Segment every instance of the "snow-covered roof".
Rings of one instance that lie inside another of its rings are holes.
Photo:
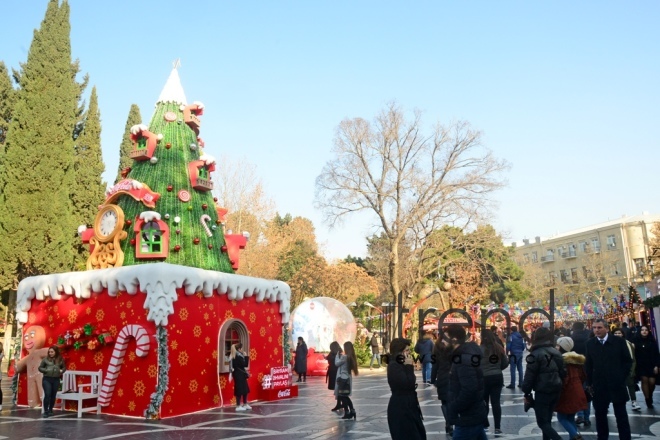
[[[148,264],[98,270],[45,275],[26,278],[19,283],[17,295],[17,320],[21,323],[26,323],[33,298],[42,301],[49,297],[56,301],[67,295],[73,295],[77,298],[90,298],[92,292],[99,293],[107,289],[109,296],[116,296],[119,291],[124,291],[131,295],[146,293],[144,308],[148,310],[147,319],[157,325],[168,326],[168,315],[174,314],[174,303],[177,299],[176,288],[183,288],[187,296],[202,292],[205,298],[212,296],[215,290],[221,295],[227,295],[229,300],[240,300],[254,296],[258,302],[268,301],[272,303],[279,300],[282,323],[288,323],[289,319],[291,291],[289,286],[281,281],[262,279],[165,263]]]
[[[181,84],[180,79],[176,66],[172,71],[156,103],[167,102],[172,102],[184,105],[188,105],[183,88]]]

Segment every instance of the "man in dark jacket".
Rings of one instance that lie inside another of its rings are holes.
[[[585,368],[587,376],[587,382],[593,391],[593,404],[595,412],[598,439],[608,439],[609,433],[607,414],[610,402],[612,403],[620,440],[631,440],[631,432],[626,407],[626,403],[628,399],[628,394],[625,383],[632,366],[632,359],[624,339],[611,336],[608,332],[608,324],[602,319],[596,319],[592,326],[595,337],[587,341],[586,348],[586,357]]]
[[[466,333],[464,328],[457,324],[450,324],[447,329],[447,335],[455,347],[452,357],[452,364],[449,380],[449,399],[447,411],[447,423],[454,425],[453,440],[488,440],[484,429],[487,421],[487,415],[485,403],[483,399],[484,391],[484,382],[481,368],[482,354],[479,346],[472,342],[466,342]]]
[[[573,351],[578,354],[585,355],[586,353],[586,343],[589,338],[591,331],[585,329],[584,323],[580,322],[575,322],[572,327],[572,331],[570,336],[574,343]]]
[[[525,349],[525,343],[522,336],[518,331],[517,325],[510,328],[511,332],[507,340],[506,350],[509,357],[511,368],[510,366],[511,381],[507,388],[514,389],[516,382],[516,370],[518,373],[519,387],[522,387],[523,373],[523,353]]]
[[[420,361],[422,365],[422,382],[428,385],[432,383],[430,377],[431,377],[432,361],[432,356],[434,343],[431,339],[431,336],[427,334],[421,339],[417,343],[415,347],[415,351],[420,357]]]
[[[374,332],[370,341],[371,350],[372,352],[372,356],[370,364],[370,370],[373,369],[373,363],[375,359],[377,368],[380,368],[381,363],[379,345],[376,332]]]
[[[554,406],[558,403],[562,388],[563,379],[566,375],[566,371],[561,353],[555,347],[553,334],[549,328],[539,327],[532,336],[532,346],[529,354],[526,359],[527,366],[522,387],[526,399],[530,399],[532,391],[534,391],[534,408],[537,424],[543,434],[543,439],[561,440],[561,436],[555,431],[551,424]]]

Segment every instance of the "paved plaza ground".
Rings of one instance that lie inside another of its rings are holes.
[[[92,414],[87,413],[79,420],[73,412],[55,411],[55,416],[43,420],[39,410],[13,406],[11,402],[10,381],[5,377],[2,382],[4,396],[3,409],[0,413],[0,439],[25,440],[67,439],[80,440],[120,439],[125,440],[157,440],[264,439],[320,440],[325,439],[390,439],[387,423],[387,406],[390,396],[384,369],[374,370],[363,369],[354,383],[354,403],[357,410],[357,421],[345,421],[329,410],[334,404],[334,400],[322,377],[309,377],[306,383],[300,385],[300,397],[276,402],[253,402],[251,411],[237,413],[233,407],[223,408],[157,421]],[[533,412],[523,413],[522,392],[504,388],[502,395],[503,416],[502,425],[503,435],[498,439],[540,439],[541,435],[535,423]],[[434,387],[420,385],[418,392],[429,439],[445,440],[444,421]],[[628,411],[634,439],[660,438],[660,396],[656,393],[657,408],[636,413]],[[592,428],[581,430],[585,439],[597,439],[592,415]],[[617,438],[615,421],[610,415],[611,439]],[[568,438],[566,433],[555,420],[554,425],[563,438]],[[491,416],[490,439],[494,439]],[[505,383],[508,383],[508,370],[505,370]]]

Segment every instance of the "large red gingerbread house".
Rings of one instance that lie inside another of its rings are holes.
[[[228,357],[232,343],[242,342],[250,356],[250,380],[251,398],[258,397],[263,377],[284,363],[284,326],[289,320],[290,288],[283,282],[236,275],[240,250],[246,246],[247,236],[224,233],[224,216],[227,211],[218,205],[211,192],[215,160],[204,152],[204,145],[199,135],[203,103],[187,105],[176,67],[165,85],[149,127],[140,124],[132,129],[135,148],[131,155],[135,164],[124,172],[124,178],[108,191],[92,227],[81,226],[78,233],[91,250],[86,271],[38,276],[24,279],[18,286],[17,318],[24,327],[24,367],[19,379],[18,404],[38,405],[34,397],[37,379],[28,361],[47,346],[60,345],[70,370],[102,371],[102,384],[98,401],[104,413],[151,418],[167,417],[234,404],[233,385],[228,381],[229,369]]]

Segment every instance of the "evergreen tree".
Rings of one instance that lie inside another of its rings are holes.
[[[4,62],[0,61],[0,162],[2,159],[2,155],[4,151],[4,145],[11,118],[13,107],[15,102],[16,92],[12,85],[11,80]]]
[[[5,142],[9,126],[12,118],[11,115],[15,104],[16,92],[13,87],[10,77],[4,62],[0,62],[0,170],[5,167],[4,160]],[[3,240],[0,240],[0,283],[0,291],[14,287],[15,260],[9,246],[8,240]],[[0,219],[0,237],[7,237],[6,233],[2,228],[2,222]],[[4,174],[0,171],[0,180]],[[2,195],[0,195],[0,200],[3,200]],[[0,182],[0,188],[4,187]]]
[[[127,168],[132,166],[134,160],[130,157],[130,153],[133,148],[133,144],[131,137],[130,128],[141,123],[142,119],[139,108],[137,104],[132,104],[130,108],[120,148],[120,155],[117,175],[115,181],[115,183],[122,180],[122,171]]]
[[[32,275],[72,270],[74,258],[74,243],[76,227],[72,213],[71,188],[74,183],[74,162],[73,133],[79,111],[79,99],[83,85],[77,84],[73,78],[78,70],[77,63],[72,63],[70,39],[69,4],[65,1],[60,5],[58,0],[50,0],[40,28],[35,31],[26,63],[21,65],[21,72],[14,75],[19,83],[17,98],[7,136],[0,181],[0,228],[11,251],[9,266],[14,268],[11,276],[19,280]]]
[[[102,174],[106,168],[102,160],[101,139],[101,123],[96,86],[91,93],[89,106],[84,118],[80,135],[76,140],[74,150],[75,155],[74,164],[76,179],[75,185],[72,189],[73,214],[77,224],[86,224],[95,217],[99,204],[104,198],[106,185],[102,180]],[[85,263],[88,253],[83,244],[79,243],[77,247],[78,254],[77,265]]]

